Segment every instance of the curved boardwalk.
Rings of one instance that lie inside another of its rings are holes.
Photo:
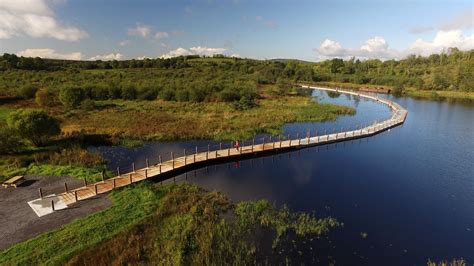
[[[126,186],[132,183],[154,177],[163,177],[199,164],[211,164],[223,159],[235,159],[255,154],[284,151],[290,149],[294,149],[327,144],[360,138],[368,137],[397,126],[403,124],[407,115],[407,111],[396,103],[388,100],[379,98],[375,96],[352,91],[315,87],[299,85],[304,88],[315,89],[335,92],[349,94],[377,101],[390,107],[392,111],[392,116],[388,119],[365,127],[352,130],[322,135],[311,135],[309,131],[303,139],[298,136],[294,139],[288,138],[284,140],[280,139],[273,139],[269,138],[268,141],[258,144],[242,145],[240,149],[233,148],[232,143],[224,148],[222,144],[216,149],[212,151],[209,147],[205,152],[197,149],[188,155],[184,150],[183,155],[175,158],[171,154],[171,159],[166,161],[161,161],[161,157],[156,164],[150,165],[146,163],[147,167],[140,169],[131,169],[127,172],[118,170],[117,176],[103,181],[92,184],[85,183],[84,186],[76,189],[70,190],[65,186],[65,192],[58,195],[58,201],[69,205],[81,200],[93,197],[98,194],[108,192],[115,188]]]

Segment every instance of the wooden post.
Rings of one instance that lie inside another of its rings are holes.
[[[133,180],[132,179],[132,172],[131,174],[130,172],[129,177],[130,184],[132,184]]]
[[[120,172],[120,168],[118,166],[117,168],[117,176],[121,176]]]
[[[64,184],[65,192],[66,193],[68,193],[68,189],[66,181]]]
[[[162,164],[162,157],[163,156],[159,155],[159,164]]]
[[[173,170],[174,168],[174,156],[172,151],[171,153],[172,167]]]
[[[185,148],[183,152],[184,156],[184,165],[187,165],[186,151],[186,150]]]
[[[145,179],[149,178],[148,177],[148,169],[145,169]]]
[[[104,172],[102,172],[101,175],[102,182],[105,182],[104,177]]]
[[[86,178],[83,178],[83,182],[85,187],[87,187],[87,182]]]
[[[53,213],[55,210],[54,202],[52,199],[51,201],[51,206]]]
[[[281,148],[282,143],[281,139],[281,135],[279,135],[279,148]]]
[[[272,136],[270,136],[270,140],[272,143],[272,149],[275,149],[275,142],[276,141],[272,140]]]
[[[117,179],[113,178],[113,188],[116,188],[116,180]]]
[[[149,161],[147,157],[146,160],[146,168],[149,168]]]
[[[299,146],[300,146],[300,142],[299,133],[297,133],[298,145]]]
[[[95,195],[99,194],[98,193],[98,191],[97,184],[94,184],[94,187]]]
[[[135,172],[135,164],[133,161],[132,166],[132,172]]]
[[[230,156],[230,149],[232,148],[233,142],[232,140],[230,143],[230,146],[227,151],[227,156]]]
[[[43,199],[43,195],[42,190],[41,188],[38,188],[39,195],[41,199]]]
[[[264,151],[265,147],[265,138],[263,137],[262,151]]]
[[[161,174],[162,170],[162,164],[159,164],[159,174]]]
[[[307,143],[309,146],[310,142],[310,137],[311,133],[309,128],[307,131]]]
[[[193,158],[193,162],[196,162],[196,157],[198,153],[198,148],[196,145],[195,150],[195,152]]]
[[[255,137],[254,139],[253,137],[252,142],[251,150],[253,153],[254,149]]]
[[[79,201],[78,200],[78,197],[77,192],[75,189],[74,194],[75,202]]]
[[[290,136],[290,134],[288,134],[289,143],[289,147],[291,147],[291,141],[292,143]]]

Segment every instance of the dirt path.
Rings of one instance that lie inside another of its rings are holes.
[[[80,217],[108,208],[112,203],[104,193],[92,198],[82,201],[68,208],[39,218],[26,202],[39,198],[38,188],[43,188],[43,195],[56,194],[63,192],[64,188],[64,182],[67,182],[69,188],[73,188],[81,186],[81,182],[75,179],[67,177],[48,177],[26,176],[26,182],[16,189],[12,188],[5,189],[0,187],[0,250],[4,250],[12,245],[26,240],[36,236],[42,233],[56,229]]]

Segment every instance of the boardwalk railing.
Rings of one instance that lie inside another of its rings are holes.
[[[308,131],[305,136],[297,135],[296,139],[291,139],[291,136],[265,139],[255,142],[257,140],[246,141],[242,143],[239,149],[234,148],[232,142],[200,148],[193,150],[183,150],[182,155],[177,156],[171,152],[169,160],[165,160],[160,156],[156,158],[152,162],[147,159],[144,168],[136,169],[134,162],[130,167],[117,169],[117,176],[96,183],[88,184],[84,179],[84,186],[69,191],[65,183],[65,191],[57,196],[68,205],[78,201],[92,197],[98,194],[105,193],[115,188],[121,187],[153,177],[157,177],[194,164],[206,162],[212,163],[218,159],[232,158],[236,158],[251,154],[307,147],[327,144],[371,136],[404,123],[407,115],[407,111],[396,103],[386,99],[382,99],[372,95],[351,91],[336,89],[314,87],[303,85],[299,85],[304,88],[315,89],[348,94],[377,101],[390,107],[392,111],[392,115],[389,119],[366,126],[347,131],[327,133],[323,135],[312,134]]]

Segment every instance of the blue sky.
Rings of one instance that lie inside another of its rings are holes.
[[[354,1],[342,0],[328,1],[289,1],[204,0],[200,1],[102,0],[0,0],[0,53],[8,52],[26,56],[79,59],[124,59],[148,57],[165,57],[189,54],[211,55],[215,53],[262,59],[269,58],[292,58],[314,61],[335,57],[347,58],[353,56],[360,58],[401,58],[409,54],[430,54],[452,46],[465,50],[474,48],[473,12],[474,6],[473,1],[384,1],[380,0]]]

